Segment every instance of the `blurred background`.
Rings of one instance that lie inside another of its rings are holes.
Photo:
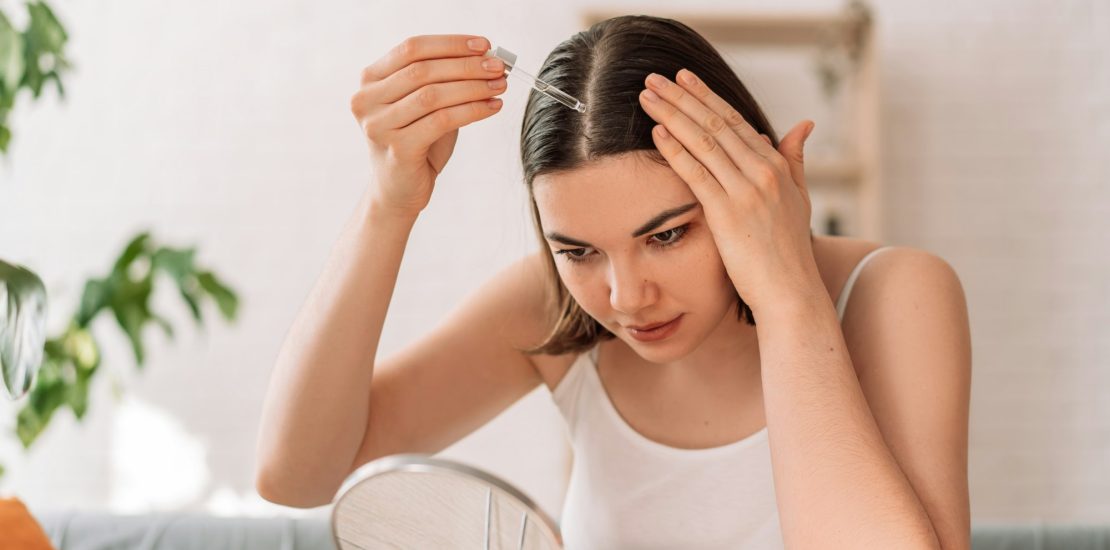
[[[148,230],[161,245],[186,248],[238,296],[238,313],[232,323],[219,316],[216,301],[201,302],[206,321],[199,325],[172,283],[155,284],[149,303],[174,329],[174,339],[152,326],[143,329],[145,364],[137,369],[133,345],[110,314],[88,324],[100,345],[100,370],[89,386],[83,419],[62,407],[28,450],[16,435],[16,415],[25,402],[0,399],[0,496],[17,496],[33,510],[75,508],[127,513],[186,511],[225,516],[326,515],[329,509],[296,510],[264,502],[254,490],[255,440],[263,398],[279,347],[370,176],[366,144],[348,108],[362,69],[412,34],[480,34],[518,54],[519,67],[534,74],[552,48],[602,14],[643,13],[717,25],[713,41],[767,110],[780,136],[803,117],[813,119],[814,230],[926,249],[955,267],[967,293],[973,340],[969,470],[973,520],[1106,521],[1110,508],[1110,275],[1110,4],[1102,0],[943,3],[895,0],[865,5],[819,0],[698,2],[652,1],[593,3],[334,1],[149,3],[131,0],[55,0],[50,5],[68,33],[64,99],[48,84],[37,101],[24,96],[7,117],[12,137],[0,166],[0,257],[38,272],[49,296],[48,334],[62,333],[78,309],[86,279],[103,276],[133,236]],[[378,351],[384,357],[422,335],[482,281],[535,247],[520,166],[518,137],[527,89],[511,78],[500,114],[462,129],[456,150],[410,240]],[[441,454],[488,470],[514,483],[557,520],[561,510],[570,455],[563,422],[543,385],[492,422]],[[24,3],[0,0],[16,28]]]

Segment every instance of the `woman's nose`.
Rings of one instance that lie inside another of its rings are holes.
[[[633,314],[651,304],[655,299],[655,286],[644,271],[628,266],[614,266],[610,273],[610,300],[612,309],[628,314]]]

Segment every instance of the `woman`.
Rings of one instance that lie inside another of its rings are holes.
[[[501,62],[481,67],[490,42],[474,35],[411,37],[365,70],[351,107],[368,138],[375,176],[283,347],[267,396],[259,442],[258,490],[268,500],[294,506],[326,505],[349,472],[374,458],[404,452],[436,453],[488,421],[541,383],[547,385],[569,424],[576,462],[561,523],[567,548],[810,548],[968,548],[970,532],[966,461],[970,355],[966,302],[958,278],[947,262],[927,252],[848,238],[812,237],[802,149],[813,123],[800,122],[780,142],[750,94],[708,42],[677,21],[641,16],[610,18],[555,48],[537,76],[585,102],[582,114],[531,91],[523,123],[521,153],[541,250],[501,271],[421,340],[388,358],[376,361],[377,344],[407,238],[455,144],[459,127],[497,113],[505,83]]]

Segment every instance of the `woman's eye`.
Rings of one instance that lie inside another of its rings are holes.
[[[659,248],[664,248],[675,245],[684,238],[688,230],[690,223],[658,233],[651,235],[650,240],[651,247]],[[584,248],[577,248],[575,249],[566,249],[553,251],[557,254],[561,255],[570,262],[575,263],[588,262],[594,254],[590,254],[590,249]]]
[[[673,244],[682,238],[689,224],[677,227],[653,235],[653,238],[657,239],[661,246]]]
[[[579,248],[575,249],[564,249],[555,251],[556,254],[563,255],[569,262],[585,262],[588,258],[587,249],[583,248]]]

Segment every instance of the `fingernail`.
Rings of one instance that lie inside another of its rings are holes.
[[[669,134],[665,127],[661,125],[657,125],[655,130],[658,136],[662,139],[667,139],[669,136]]]
[[[467,44],[470,49],[475,51],[482,52],[487,51],[488,47],[485,39],[479,38],[468,39]]]
[[[693,85],[697,83],[697,80],[694,74],[690,71],[684,68],[679,74],[679,78],[681,78],[683,82],[689,85]]]
[[[653,102],[657,102],[659,100],[659,96],[653,91],[649,89],[645,89],[643,93],[644,97],[649,101]]]
[[[649,84],[651,84],[659,88],[664,88],[667,84],[667,79],[655,73],[651,73],[647,80]]]
[[[807,139],[813,130],[815,126],[815,123],[811,123],[803,138],[803,141]]]

